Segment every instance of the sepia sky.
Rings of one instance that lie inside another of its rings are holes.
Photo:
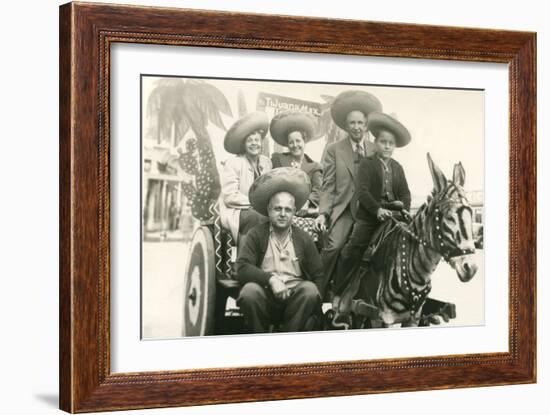
[[[256,100],[259,92],[271,93],[299,99],[324,103],[321,95],[336,95],[341,92],[350,89],[364,90],[373,94],[382,102],[383,111],[394,116],[409,129],[412,139],[410,145],[395,150],[393,157],[403,165],[412,195],[425,196],[431,191],[432,183],[426,159],[426,153],[430,152],[431,156],[447,176],[451,179],[454,162],[462,161],[466,172],[466,180],[465,189],[470,190],[483,190],[484,174],[484,92],[479,90],[463,90],[392,86],[316,84],[263,81],[204,79],[224,93],[231,106],[235,119],[221,114],[227,129],[238,119],[237,99],[239,91],[243,92],[249,112],[256,110]],[[220,162],[230,156],[223,149],[224,131],[211,124],[208,127],[217,160]],[[310,143],[306,146],[306,153],[319,162],[325,143],[324,138]],[[144,115],[147,99],[157,78],[147,76],[142,78]],[[147,131],[148,118],[144,117],[143,131]],[[186,137],[193,135],[191,131]]]

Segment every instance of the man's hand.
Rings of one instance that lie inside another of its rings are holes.
[[[269,280],[269,284],[272,291],[276,299],[283,301],[290,296],[290,292],[284,283],[284,282],[279,279],[276,275],[272,275]]]
[[[325,215],[324,214],[320,214],[315,220],[315,226],[317,231],[320,232],[325,232],[327,229],[327,220]]]
[[[392,213],[390,210],[382,208],[379,208],[377,212],[377,219],[381,222],[383,222],[388,219],[391,218],[392,214]]]

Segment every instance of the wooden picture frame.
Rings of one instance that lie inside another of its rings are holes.
[[[60,408],[69,412],[83,412],[328,396],[526,383],[536,382],[536,33],[297,17],[98,4],[70,3],[60,7]],[[509,65],[509,143],[510,183],[509,256],[509,352],[412,358],[295,364],[275,366],[134,373],[110,373],[110,244],[109,136],[110,46],[115,43],[129,43],[200,46],[339,54],[505,63]]]

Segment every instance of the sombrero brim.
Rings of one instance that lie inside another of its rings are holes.
[[[364,91],[345,91],[338,95],[334,100],[331,106],[331,116],[335,123],[341,128],[345,130],[346,128],[346,120],[349,113],[353,111],[360,111],[365,114],[366,118],[372,111],[382,111],[382,103],[373,95]]]
[[[234,154],[240,154],[243,150],[243,141],[253,132],[259,130],[263,130],[262,139],[266,135],[269,124],[268,115],[264,112],[259,111],[248,114],[235,122],[227,132],[224,141],[224,147],[227,152]]]
[[[314,136],[316,129],[316,121],[314,116],[308,113],[302,112],[285,112],[276,115],[272,120],[270,126],[270,134],[275,141],[282,146],[288,147],[288,136],[291,132],[298,131],[304,131],[307,137],[305,141],[310,141],[315,138]]]
[[[411,135],[406,127],[394,118],[389,115],[379,112],[374,112],[369,115],[367,126],[368,129],[376,138],[381,130],[386,130],[391,132],[395,137],[396,147],[403,147],[410,143],[411,139]]]
[[[308,199],[311,191],[311,183],[309,177],[303,170],[290,167],[280,167],[272,170],[262,175],[254,181],[249,191],[249,199],[252,207],[258,212],[263,215],[268,216],[267,208],[270,200],[274,195],[280,192],[288,192],[294,196],[296,210],[300,209]]]

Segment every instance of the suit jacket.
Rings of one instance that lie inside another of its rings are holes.
[[[304,157],[301,168],[309,177],[311,182],[312,187],[309,199],[315,206],[318,206],[322,185],[322,168],[321,164],[314,161],[304,153]],[[289,153],[273,153],[271,157],[273,168],[282,167],[291,167],[291,161],[292,159]]]
[[[243,209],[250,209],[250,204],[248,194],[250,188],[254,180],[254,172],[250,164],[244,155],[237,155],[226,160],[223,165],[223,172],[221,176],[221,191],[219,201],[221,225],[230,230],[235,241],[237,242],[240,219],[240,211]],[[265,156],[260,155],[259,162],[259,167],[262,175],[271,169],[271,160]]]
[[[265,256],[268,246],[270,230],[270,222],[265,222],[257,225],[246,234],[243,245],[240,249],[237,261],[237,274],[236,279],[243,285],[249,282],[254,282],[264,287],[268,287],[269,283],[270,274],[261,269],[261,265]],[[324,272],[321,258],[313,241],[307,233],[294,225],[292,225],[292,240],[296,256],[299,262],[302,273],[302,278],[314,282],[322,295],[322,285],[324,277]]]
[[[359,166],[357,181],[357,219],[369,220],[376,216],[378,210],[381,206],[383,185],[383,168],[380,160],[375,156],[364,158]],[[402,201],[406,210],[410,210],[411,196],[403,168],[397,161],[391,158],[392,182],[392,190],[396,200]]]
[[[323,182],[319,205],[320,214],[324,214],[328,216],[330,220],[330,225],[334,224],[350,204],[355,192],[356,163],[357,159],[351,144],[351,139],[347,137],[328,146],[323,161]],[[364,145],[368,156],[374,154],[374,145],[364,138]]]

